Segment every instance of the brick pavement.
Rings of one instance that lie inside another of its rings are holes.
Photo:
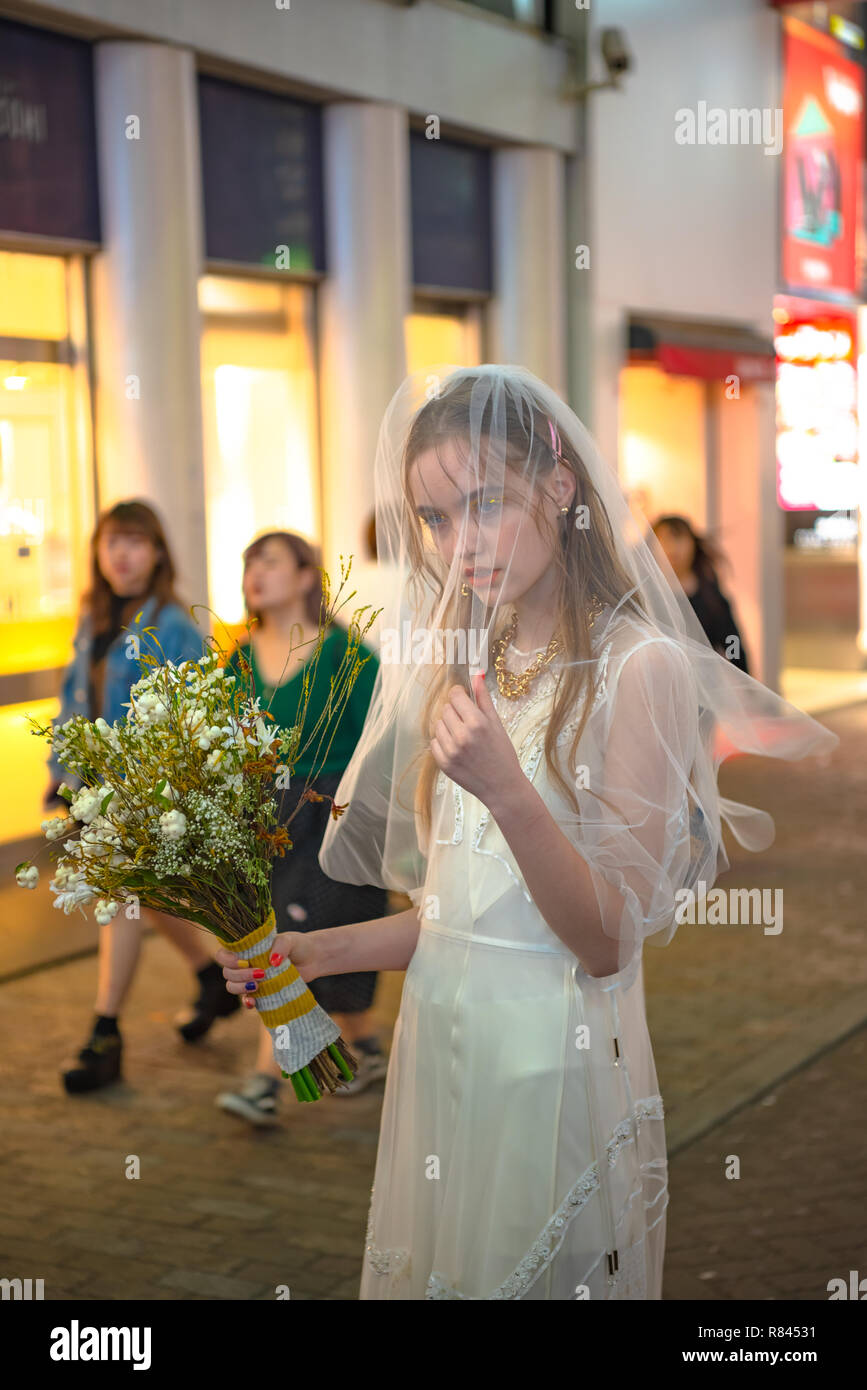
[[[670,1161],[670,1199],[663,1297],[668,1300],[828,1300],[828,1280],[842,1276],[848,1286],[850,1269],[867,1279],[867,1028],[862,1028]],[[725,1177],[732,1155],[740,1159],[740,1177]]]
[[[81,959],[0,985],[2,1148],[0,1259],[3,1275],[46,1279],[46,1298],[268,1299],[285,1283],[294,1298],[356,1299],[382,1092],[381,1085],[360,1096],[301,1107],[284,1087],[283,1127],[259,1133],[213,1107],[214,1095],[251,1065],[257,1022],[245,1014],[218,1024],[206,1042],[189,1049],[175,1035],[170,1017],[191,992],[191,976],[171,947],[155,935],[145,941],[137,983],[123,1020],[127,1084],[89,1097],[67,1098],[59,1089],[59,1064],[83,1041],[95,987],[95,960]],[[741,759],[723,771],[723,792],[768,807],[778,819],[778,841],[764,856],[733,852],[729,883],[785,888],[784,931],[767,937],[757,927],[681,927],[670,948],[645,952],[648,1005],[672,1154],[672,1197],[665,1297],[730,1297],[762,1268],[757,1243],[768,1238],[774,1279],[793,1277],[806,1297],[824,1297],[826,1279],[854,1267],[853,1201],[864,1205],[854,1153],[864,1154],[858,1127],[858,1066],[844,1044],[776,1090],[776,1104],[756,1104],[680,1153],[692,1137],[769,1087],[867,1015],[867,961],[863,947],[863,814],[867,809],[867,707],[860,706],[825,717],[845,741],[826,769]],[[383,974],[376,1002],[386,1039],[396,1011],[401,975]],[[745,1176],[721,1186],[720,1153],[741,1153]],[[798,1159],[798,1178],[784,1179],[778,1163],[785,1152]],[[141,1179],[123,1176],[128,1155],[141,1158]],[[810,1107],[799,1089],[815,1073],[820,1079]],[[840,1243],[819,1250],[822,1232]]]

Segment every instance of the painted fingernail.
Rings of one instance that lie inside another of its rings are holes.
[[[266,972],[262,968],[258,968],[253,971],[253,976],[254,980],[264,979]]]
[[[276,966],[282,962],[283,956],[278,952],[273,952],[270,957],[270,962],[271,966]]]
[[[245,989],[248,991],[255,991],[257,988],[256,982],[250,981],[245,983]]]
[[[248,968],[248,961],[241,959],[237,959],[237,968]]]

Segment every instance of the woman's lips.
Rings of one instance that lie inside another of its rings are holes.
[[[468,580],[482,582],[499,577],[501,570],[497,568],[490,570],[475,570],[467,569],[464,574]]]

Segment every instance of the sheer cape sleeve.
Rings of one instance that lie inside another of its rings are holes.
[[[703,874],[715,878],[719,844],[719,821],[714,830],[702,807],[696,762],[700,736],[699,703],[688,660],[680,647],[662,637],[648,637],[625,650],[609,664],[607,697],[586,734],[585,762],[579,766],[579,815],[567,814],[560,826],[588,866],[594,886],[602,930],[617,943],[617,971],[625,969],[646,937],[657,937],[656,944],[666,944],[675,932],[678,896]]]

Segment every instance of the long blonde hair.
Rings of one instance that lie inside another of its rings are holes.
[[[551,476],[558,464],[572,472],[576,481],[575,499],[557,529],[547,527],[558,578],[555,600],[556,622],[567,662],[558,679],[543,745],[549,776],[578,814],[580,809],[573,785],[577,772],[578,747],[592,708],[596,684],[593,669],[589,611],[592,597],[640,615],[644,609],[618,556],[609,517],[577,451],[555,433],[558,449],[548,443],[553,422],[534,397],[529,419],[512,398],[498,404],[497,439],[502,433],[501,415],[504,411],[506,468],[517,476],[532,470],[533,480]],[[432,399],[419,410],[408,433],[402,463],[402,489],[409,537],[410,585],[423,583],[440,600],[444,592],[441,568],[433,564],[434,554],[427,548],[409,485],[410,467],[421,454],[449,442],[468,441],[471,399],[476,382],[471,376],[443,395]],[[467,684],[464,669],[443,663],[435,671],[423,709],[423,728],[431,734],[452,684]],[[424,751],[416,789],[415,808],[427,835],[431,829],[433,788],[439,767],[429,750]],[[462,595],[456,585],[446,626],[467,630],[472,620],[473,594]],[[584,694],[582,713],[566,753],[566,771],[562,766],[556,740]],[[492,406],[489,400],[480,426],[482,438],[491,427]],[[585,507],[586,527],[575,526],[574,507]],[[540,531],[545,520],[539,498],[532,510]],[[586,603],[564,602],[566,595],[582,595]]]

